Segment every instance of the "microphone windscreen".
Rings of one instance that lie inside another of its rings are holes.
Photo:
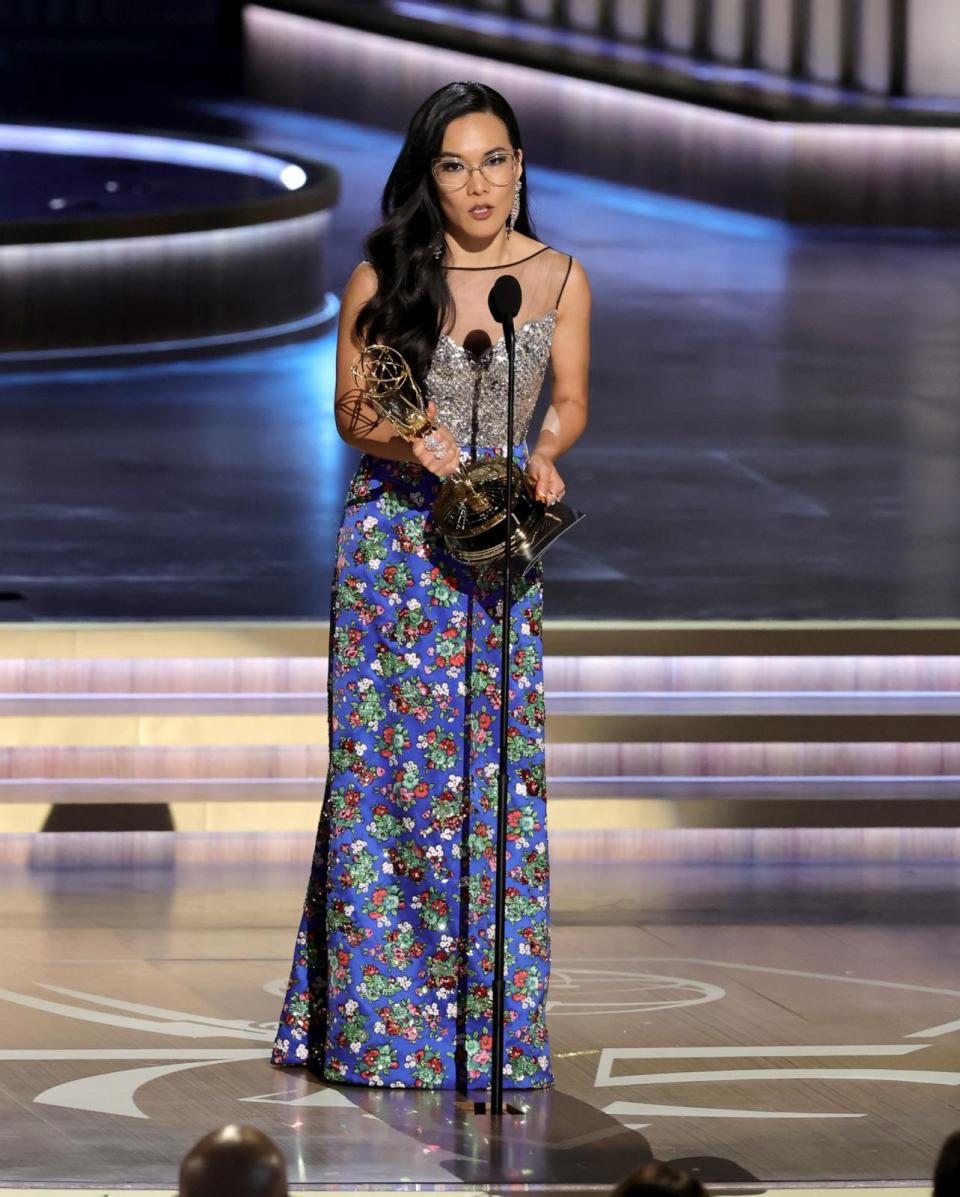
[[[519,312],[522,301],[522,290],[519,282],[514,275],[505,274],[500,276],[494,284],[489,294],[488,301],[489,308],[495,320],[501,324],[513,319]]]

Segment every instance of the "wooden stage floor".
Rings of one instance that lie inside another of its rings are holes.
[[[228,1120],[254,1123],[278,1139],[288,1156],[292,1184],[305,1188],[408,1184],[456,1188],[506,1184],[605,1188],[649,1156],[682,1162],[724,1189],[773,1185],[925,1183],[941,1140],[960,1124],[960,945],[957,867],[910,865],[699,865],[555,861],[552,878],[553,958],[549,1019],[557,1087],[529,1096],[526,1119],[505,1118],[499,1134],[447,1093],[331,1087],[272,1069],[267,1061],[307,872],[311,837],[300,835],[284,860],[253,866],[193,850],[167,867],[125,867],[76,859],[77,868],[38,869],[4,848],[0,1070],[0,1186],[174,1188],[178,1158],[203,1131]]]

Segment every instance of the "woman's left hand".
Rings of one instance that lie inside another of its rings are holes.
[[[535,453],[529,457],[526,467],[526,473],[535,485],[535,495],[538,500],[549,505],[563,498],[565,491],[565,485],[553,462],[545,456]]]

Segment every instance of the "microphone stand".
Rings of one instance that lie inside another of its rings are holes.
[[[501,665],[495,897],[494,910],[494,941],[492,1055],[489,1112],[493,1117],[503,1117],[503,1091],[504,1021],[505,1017],[505,923],[507,840],[507,810],[509,775],[508,738],[512,567],[511,554],[514,526],[513,511],[514,497],[513,474],[515,384],[515,329],[512,315],[504,314],[501,319],[508,358],[506,453],[505,534],[502,570]],[[509,1102],[506,1109],[509,1114],[524,1115],[527,1109]],[[486,1113],[487,1102],[477,1100],[474,1113]]]

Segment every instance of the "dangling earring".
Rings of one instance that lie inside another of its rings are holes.
[[[519,216],[521,203],[520,197],[521,191],[521,182],[518,178],[516,185],[514,201],[506,223],[506,235],[509,240],[515,224]]]
[[[438,236],[432,244],[433,257],[438,260],[443,257],[445,250],[445,241],[442,236]]]

